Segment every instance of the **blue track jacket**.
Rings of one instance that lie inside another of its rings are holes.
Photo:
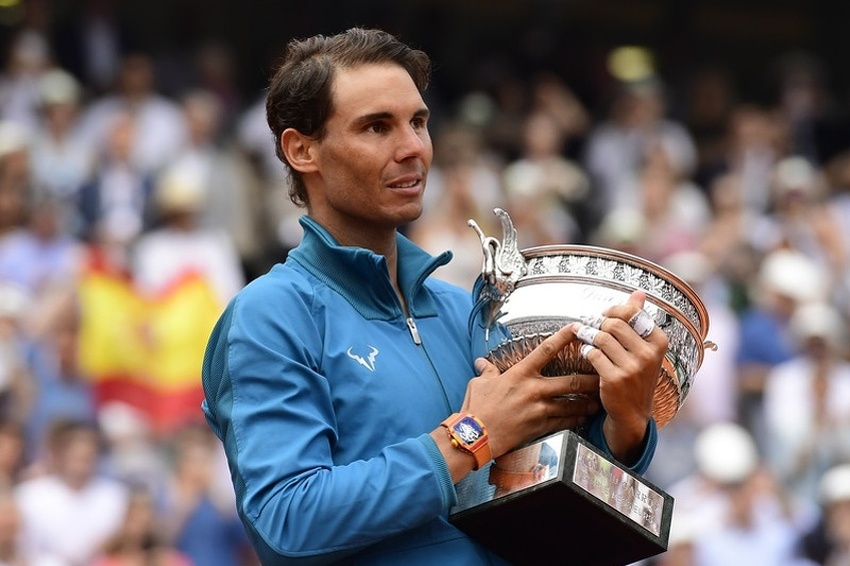
[[[447,564],[478,565],[505,563],[449,523],[448,512],[457,500],[445,461],[428,433],[461,406],[468,380],[475,374],[467,325],[472,305],[470,292],[428,276],[451,259],[449,251],[432,257],[399,233],[398,279],[409,310],[407,319],[390,282],[385,258],[365,249],[339,246],[328,232],[307,216],[301,218],[305,237],[284,262],[252,282],[230,302],[211,335],[203,364],[204,413],[225,448],[235,489],[239,514],[264,565],[332,563],[405,566]],[[644,454],[632,470],[645,471],[654,451],[657,436],[652,423]],[[606,450],[599,427],[591,427],[591,441]]]

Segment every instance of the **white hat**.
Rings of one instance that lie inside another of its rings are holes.
[[[789,322],[790,328],[796,338],[801,341],[811,338],[824,338],[836,345],[845,344],[846,325],[839,311],[831,305],[821,301],[816,301],[803,304],[796,309]]]
[[[61,69],[56,68],[47,72],[39,79],[39,95],[41,103],[47,105],[56,104],[75,103],[79,101],[81,90],[79,83],[71,74]]]
[[[728,422],[713,424],[703,430],[696,439],[694,455],[698,470],[706,477],[720,484],[729,484],[738,483],[748,478],[758,467],[759,458],[754,440],[748,431],[735,423]]]
[[[706,254],[695,250],[687,250],[674,253],[666,257],[662,262],[671,272],[690,284],[699,284],[704,282],[710,277],[712,268],[709,260]]]
[[[31,305],[31,301],[32,297],[30,291],[21,285],[7,281],[2,281],[0,284],[0,317],[12,319],[19,319],[24,315]]]
[[[819,486],[819,499],[822,504],[829,504],[841,501],[850,501],[850,464],[839,464],[827,470],[820,479]]]
[[[792,250],[783,249],[771,252],[762,261],[759,273],[759,281],[765,289],[801,302],[806,302],[821,299],[826,292],[825,283],[826,278],[818,265],[803,253]]]
[[[28,149],[30,138],[25,128],[17,123],[9,120],[0,121],[0,158],[9,154]]]
[[[203,207],[207,197],[206,190],[201,172],[193,166],[180,165],[171,167],[165,171],[155,187],[154,200],[160,212],[197,211]]]
[[[614,245],[634,243],[643,239],[647,228],[647,222],[643,213],[639,210],[632,208],[616,208],[607,213],[603,219],[594,238],[602,245]]]
[[[148,419],[141,410],[127,403],[119,401],[109,401],[102,406],[98,413],[98,423],[107,439],[112,442],[124,439],[144,437],[150,432],[150,424]]]
[[[780,196],[792,191],[798,191],[808,194],[812,194],[819,189],[819,176],[817,170],[810,161],[803,157],[799,156],[792,156],[779,161],[774,168],[773,173],[773,187],[776,194]]]

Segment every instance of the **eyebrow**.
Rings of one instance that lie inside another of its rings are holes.
[[[355,120],[355,124],[358,125],[367,124],[374,121],[386,120],[391,119],[394,115],[389,112],[376,112],[361,116]],[[417,110],[412,117],[419,118],[426,118],[430,116],[430,110],[424,107]]]

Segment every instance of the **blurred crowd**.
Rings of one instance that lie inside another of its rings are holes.
[[[198,408],[203,342],[218,311],[243,285],[282,259],[300,237],[299,210],[288,199],[285,172],[275,157],[261,93],[245,98],[235,86],[233,60],[224,44],[204,44],[181,71],[178,94],[164,94],[156,58],[143,51],[122,50],[118,22],[95,12],[76,32],[80,66],[59,63],[59,41],[46,24],[21,26],[11,42],[0,73],[0,565],[255,565],[236,516],[226,463]],[[846,111],[812,58],[788,58],[770,105],[740,99],[733,81],[721,71],[695,75],[676,101],[664,78],[650,65],[630,75],[612,64],[611,100],[590,108],[556,72],[542,72],[522,81],[507,73],[491,85],[437,104],[431,132],[435,148],[423,215],[404,232],[432,253],[452,249],[455,259],[436,274],[470,289],[481,267],[481,243],[466,221],[473,218],[487,234],[501,234],[493,208],[506,208],[516,225],[521,246],[580,242],[630,252],[670,269],[696,289],[710,313],[708,339],[720,346],[706,355],[680,414],[660,431],[661,443],[647,478],[677,498],[669,551],[646,562],[656,566],[850,565],[850,147],[827,147],[817,133]],[[182,310],[167,301],[172,297],[194,297]]]

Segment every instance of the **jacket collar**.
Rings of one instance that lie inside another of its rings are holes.
[[[339,245],[326,229],[306,214],[299,221],[304,231],[301,243],[288,254],[291,258],[346,299],[364,318],[387,320],[403,315],[401,307],[390,281],[385,257],[364,248]],[[449,250],[437,256],[432,256],[401,234],[397,232],[399,285],[407,303],[410,316],[418,317],[431,316],[437,313],[433,298],[424,286],[425,279],[435,270],[451,260],[452,254]]]

